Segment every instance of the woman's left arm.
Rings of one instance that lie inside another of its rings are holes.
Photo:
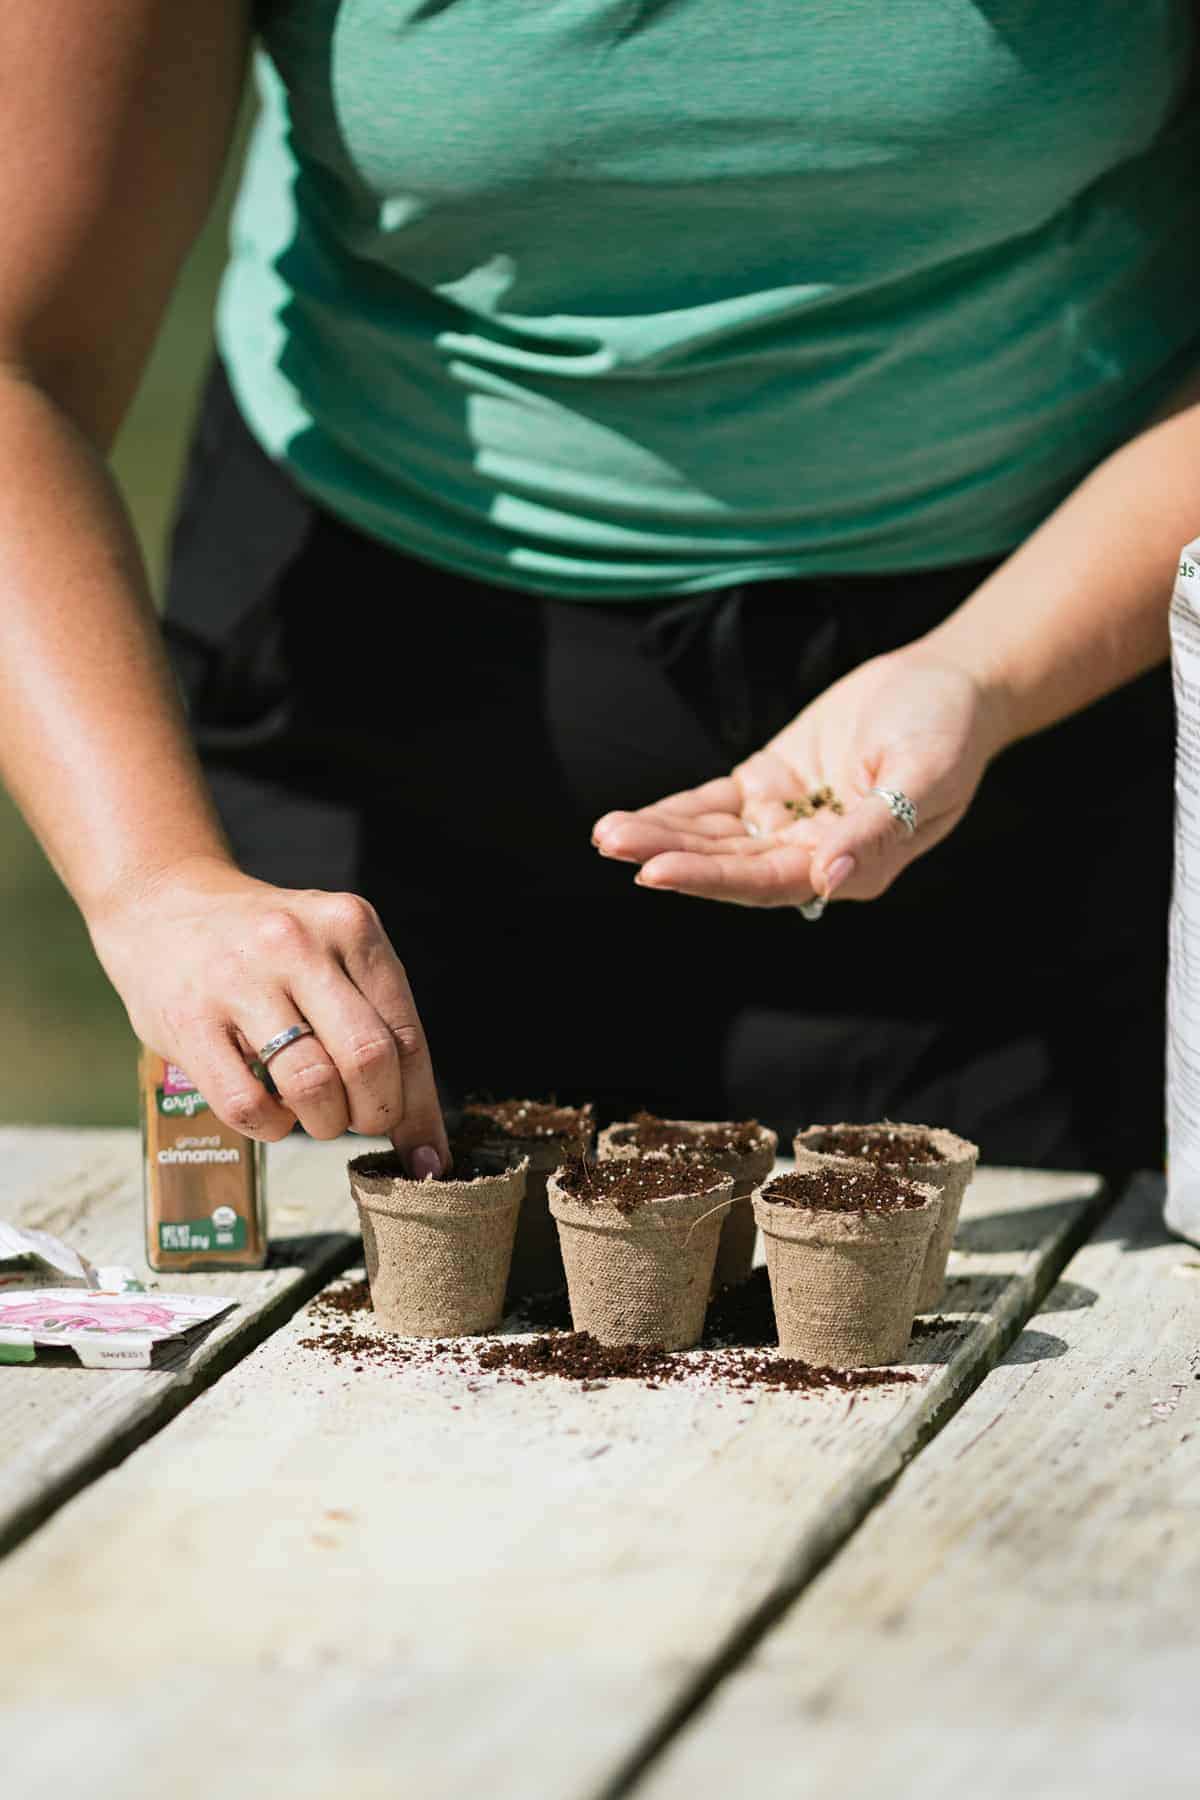
[[[1160,662],[1167,655],[1169,598],[1179,549],[1200,532],[1200,375],[1195,375],[1139,434],[1103,461],[1031,536],[944,623],[904,648],[864,664],[825,692],[764,748],[726,777],[634,813],[609,813],[595,827],[594,842],[603,855],[639,863],[638,884],[744,904],[797,906],[818,895],[869,900],[885,890],[904,867],[947,835],[964,815],[987,765],[1003,748],[1079,710]],[[826,811],[796,823],[783,802],[826,782],[848,802],[842,817]],[[917,804],[920,824],[915,836],[901,830],[871,788],[901,789]]]
[[[1004,702],[1010,743],[1049,726],[1141,674],[1168,655],[1168,607],[1180,548],[1200,532],[1200,374],[1195,374],[1147,428],[1100,464],[1043,525],[968,600],[924,641],[930,648],[953,658]]]

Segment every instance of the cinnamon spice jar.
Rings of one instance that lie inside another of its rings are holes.
[[[153,1269],[163,1271],[263,1267],[267,1256],[265,1205],[265,1147],[220,1122],[182,1069],[143,1047],[139,1067],[147,1260]]]

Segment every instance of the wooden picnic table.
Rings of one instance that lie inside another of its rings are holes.
[[[312,1296],[353,1269],[358,1252],[343,1174],[348,1147],[290,1141],[273,1153],[269,1180],[276,1251],[266,1272],[187,1277],[185,1285],[235,1296],[240,1304],[188,1357],[150,1374],[29,1365],[0,1368],[0,1617],[7,1623],[0,1788],[22,1800],[152,1800],[260,1792],[296,1800],[595,1800],[759,1796],[1054,1796],[1196,1795],[1200,1765],[1194,1698],[1200,1449],[1200,1254],[1162,1232],[1160,1181],[1147,1175],[1116,1196],[1089,1175],[982,1169],[968,1195],[943,1313],[949,1326],[913,1342],[914,1382],[844,1394],[512,1380],[439,1365],[337,1364],[309,1347]],[[103,1261],[141,1264],[137,1141],[131,1133],[4,1131],[0,1216],[52,1230]]]

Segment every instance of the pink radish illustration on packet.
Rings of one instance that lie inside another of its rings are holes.
[[[36,1301],[10,1306],[5,1304],[0,1311],[0,1322],[30,1330],[57,1331],[62,1332],[84,1330],[116,1333],[170,1331],[176,1327],[177,1314],[167,1306],[147,1301],[131,1302],[124,1297],[116,1304],[106,1304],[102,1298],[56,1302]]]

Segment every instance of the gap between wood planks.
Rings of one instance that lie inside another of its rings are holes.
[[[69,1360],[1,1368],[0,1443],[7,1460],[0,1489],[0,1559],[16,1548],[67,1502],[122,1462],[276,1331],[319,1290],[362,1256],[343,1171],[348,1143],[314,1144],[297,1136],[271,1148],[269,1181],[275,1191],[277,1216],[300,1231],[275,1243],[290,1247],[295,1260],[270,1262],[267,1270],[189,1275],[184,1284],[192,1291],[226,1294],[239,1302],[235,1311],[218,1320],[200,1341],[178,1350],[147,1372],[81,1370]],[[4,1216],[59,1236],[99,1263],[126,1264],[159,1287],[170,1288],[171,1274],[151,1274],[143,1260],[139,1138],[130,1130],[0,1129],[0,1154],[5,1168]],[[33,1474],[25,1481],[13,1461],[23,1456]]]
[[[280,1291],[243,1331],[228,1340],[192,1372],[183,1369],[183,1379],[165,1391],[155,1410],[115,1433],[101,1448],[47,1486],[36,1499],[12,1515],[0,1529],[0,1562],[71,1499],[123,1462],[274,1333],[322,1289],[362,1258],[361,1244],[352,1238],[346,1246],[311,1268],[291,1286]]]
[[[1104,1183],[1092,1204],[1084,1210],[1054,1252],[1023,1285],[1024,1290],[990,1341],[981,1346],[977,1364],[926,1420],[904,1458],[862,1486],[841,1508],[831,1514],[823,1531],[811,1537],[772,1593],[731,1631],[710,1660],[613,1775],[592,1793],[591,1800],[624,1800],[638,1790],[672,1743],[830,1563],[871,1513],[884,1500],[909,1464],[966,1402],[1009,1349],[1054,1286],[1068,1262],[1118,1204],[1124,1185],[1114,1181]]]
[[[987,1169],[969,1194],[945,1310],[958,1318],[913,1360],[928,1366],[918,1383],[874,1390],[849,1411],[845,1395],[737,1397],[702,1384],[652,1389],[466,1381],[456,1367],[322,1365],[303,1344],[313,1315],[299,1313],[115,1471],[93,1484],[6,1564],[7,1599],[26,1629],[4,1701],[16,1789],[59,1799],[73,1789],[82,1744],[92,1792],[155,1794],[153,1769],[186,1751],[178,1776],[189,1797],[290,1765],[297,1800],[321,1800],[347,1786],[385,1800],[399,1767],[419,1771],[421,1794],[451,1800],[493,1787],[499,1800],[525,1800],[534,1743],[541,1791],[584,1800],[613,1788],[714,1685],[737,1652],[850,1532],[931,1429],[948,1416],[947,1391],[974,1386],[1101,1207],[1097,1177]],[[128,1635],[131,1569],[171,1571],[173,1610],[150,1605]],[[181,1665],[188,1679],[146,1684],[146,1669]]]
[[[1200,1355],[1197,1348],[1200,1261],[1163,1223],[1163,1178],[1148,1174],[1131,1184],[1118,1207],[1076,1254],[1035,1318],[969,1402],[927,1448],[831,1564],[646,1775],[638,1800],[687,1800],[728,1791],[752,1758],[760,1800],[877,1800],[882,1793],[918,1791],[929,1799],[1122,1800],[1145,1792],[1160,1800],[1195,1800],[1200,1790],[1200,1728],[1195,1705],[1195,1597],[1200,1588],[1200,1458]]]

